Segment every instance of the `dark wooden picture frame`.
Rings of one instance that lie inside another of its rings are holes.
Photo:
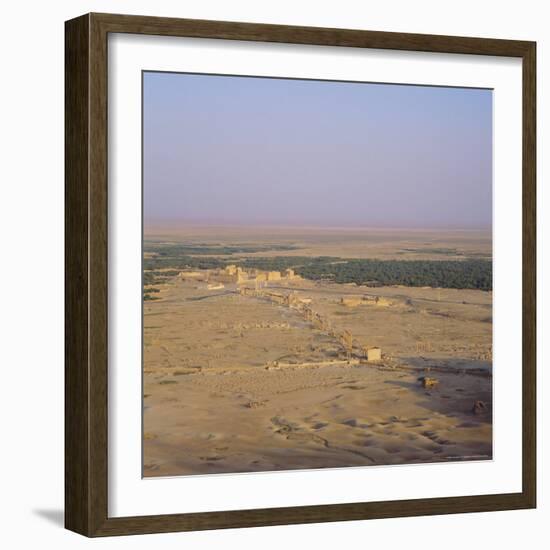
[[[290,524],[534,508],[536,504],[536,120],[536,46],[535,42],[257,24],[102,14],[88,14],[66,22],[65,33],[66,121],[65,200],[65,266],[65,527],[87,536],[100,536]],[[522,471],[522,491],[517,493],[293,507],[131,517],[108,517],[108,416],[107,393],[108,367],[107,336],[108,313],[107,114],[107,39],[109,33],[123,33],[252,41],[514,57],[522,59],[523,83],[522,189],[523,193],[523,258]]]

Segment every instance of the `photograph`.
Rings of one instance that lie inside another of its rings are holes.
[[[491,460],[493,456],[493,93],[492,89],[246,76],[142,71],[142,292],[142,387],[143,393],[142,476],[153,477],[425,464]]]

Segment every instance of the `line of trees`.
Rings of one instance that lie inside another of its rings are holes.
[[[428,260],[387,260],[365,259],[354,259],[339,263],[311,263],[296,269],[297,273],[308,279],[329,279],[339,283],[349,283],[379,285],[429,286],[433,287],[492,290],[492,262],[477,259],[450,261]]]
[[[223,245],[217,245],[195,244],[191,245],[175,243],[156,243],[146,242],[144,245],[144,252],[153,252],[162,257],[176,257],[184,255],[226,255],[276,251],[285,251],[297,249],[294,245],[231,245],[227,246]]]
[[[314,280],[328,279],[337,283],[352,283],[375,286],[384,285],[426,286],[448,288],[492,290],[492,263],[489,259],[473,258],[466,258],[459,260],[401,260],[349,259],[325,256],[316,257],[298,256],[252,257],[241,258],[233,256],[225,257],[212,256],[210,250],[204,255],[189,255],[174,246],[171,250],[171,256],[157,256],[144,259],[144,284],[154,284],[163,277],[177,274],[178,270],[189,269],[220,269],[232,263],[248,269],[277,270],[282,271],[287,268],[291,268],[304,278]],[[169,272],[149,271],[170,268]],[[149,250],[159,252],[150,243]]]

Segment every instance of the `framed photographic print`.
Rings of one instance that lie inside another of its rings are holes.
[[[99,536],[531,508],[536,506],[535,305],[535,46],[534,42],[102,14],[89,14],[66,22],[66,528],[88,536]]]

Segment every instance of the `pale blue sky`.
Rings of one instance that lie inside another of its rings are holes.
[[[145,72],[144,77],[144,217],[147,224],[182,223],[352,226],[383,227],[432,227],[471,228],[490,227],[492,219],[492,94],[490,90],[183,74]]]

